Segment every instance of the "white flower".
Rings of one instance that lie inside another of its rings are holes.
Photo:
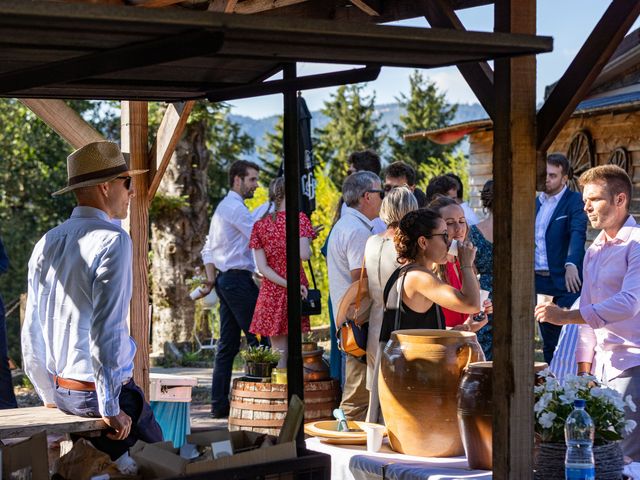
[[[543,392],[545,387],[543,386],[545,385],[538,385],[534,386],[534,393],[539,394]]]
[[[637,425],[635,421],[633,420],[626,420],[624,423],[624,433],[627,434],[631,433],[636,427]]]
[[[538,420],[540,424],[543,428],[551,428],[553,424],[553,420],[555,419],[557,415],[555,413],[551,412],[546,412],[541,415],[540,416]]]
[[[574,400],[575,400],[576,396],[574,391],[565,391],[565,394],[561,394],[559,397],[560,402],[563,404],[573,404]]]
[[[598,387],[593,387],[590,392],[591,392],[591,394],[594,398],[598,398],[605,397],[606,395],[605,389]]]
[[[554,377],[549,367],[548,367],[537,373],[538,378],[539,377],[546,378],[550,376]]]
[[[552,377],[548,377],[546,380],[545,385],[545,390],[548,392],[553,392],[557,391],[562,388],[558,380]]]
[[[636,406],[630,394],[625,397],[625,402],[627,407],[632,411],[630,412],[636,412]]]

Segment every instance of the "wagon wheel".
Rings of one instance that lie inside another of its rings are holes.
[[[568,182],[569,188],[574,191],[580,191],[578,183],[578,179],[580,175],[590,168],[594,167],[594,159],[590,136],[587,130],[583,130],[576,133],[570,143],[567,153],[567,158],[571,167],[572,175]]]
[[[619,147],[612,151],[608,161],[609,164],[617,165],[623,169],[628,173],[629,171],[629,158],[628,153],[626,149],[622,147]]]

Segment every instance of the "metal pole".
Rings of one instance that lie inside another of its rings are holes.
[[[304,392],[301,341],[301,317],[300,280],[299,216],[300,180],[300,174],[297,101],[295,89],[284,92],[284,119],[283,138],[285,187],[286,209],[286,240],[288,327],[288,359],[287,366],[288,388],[288,400],[294,393],[304,400]],[[284,80],[292,80],[296,78],[296,63],[285,65],[283,72]],[[304,439],[302,428],[297,437],[298,444],[303,445]]]

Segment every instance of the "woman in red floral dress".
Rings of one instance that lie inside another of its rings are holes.
[[[249,245],[254,251],[257,268],[264,277],[260,290],[250,329],[252,333],[270,337],[272,348],[282,353],[278,368],[286,368],[288,342],[287,293],[285,216],[284,178],[280,176],[271,182],[269,193],[270,206],[276,208],[270,208],[263,218],[256,222],[253,228]],[[299,217],[300,233],[300,252],[301,260],[308,260],[311,255],[310,241],[316,236],[308,216],[301,212]],[[308,282],[302,266],[300,272],[301,296],[306,299]],[[301,317],[302,332],[308,332],[310,328],[309,317]]]

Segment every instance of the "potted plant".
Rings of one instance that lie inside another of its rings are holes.
[[[245,362],[245,374],[252,377],[271,378],[272,370],[277,364],[280,359],[280,353],[272,350],[268,347],[264,346],[259,346],[257,347],[250,347],[241,352],[241,357]]]
[[[596,479],[622,478],[623,458],[618,441],[635,428],[636,424],[633,420],[625,420],[624,412],[625,408],[635,411],[636,407],[629,394],[624,400],[618,392],[599,383],[592,375],[578,376],[568,375],[562,385],[547,368],[538,374],[542,382],[534,387],[535,403],[534,407],[536,440],[539,446],[536,462],[535,479],[564,479],[564,458],[566,450],[564,431],[566,418],[573,410],[574,399],[584,399],[586,403],[586,410],[592,418],[595,427],[594,448],[593,446],[596,468]]]

